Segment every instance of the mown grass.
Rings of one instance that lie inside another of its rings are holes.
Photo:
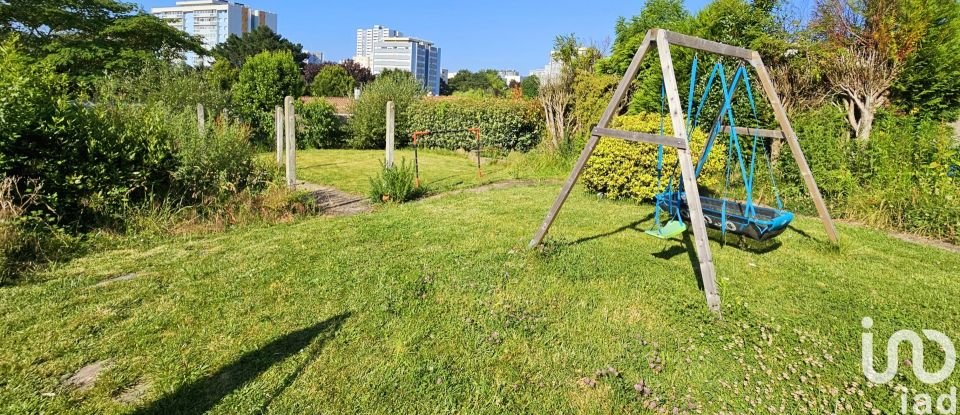
[[[90,255],[44,273],[36,283],[0,289],[0,413],[168,413],[172,412],[269,413],[625,413],[666,411],[717,413],[869,413],[869,408],[897,413],[900,398],[892,385],[868,387],[860,369],[860,319],[871,315],[880,351],[886,338],[898,328],[937,329],[959,340],[960,255],[898,241],[876,231],[840,225],[843,242],[838,248],[826,242],[818,222],[804,217],[772,247],[713,243],[723,304],[723,320],[708,312],[686,249],[677,241],[659,241],[641,233],[650,225],[650,207],[599,200],[580,191],[572,195],[542,252],[524,249],[560,186],[547,185],[448,195],[352,217],[315,219],[170,240]],[[108,358],[112,363],[92,389],[78,392],[60,385],[63,378],[86,364]],[[115,398],[136,385],[148,385],[140,404],[122,404]],[[905,367],[894,383],[933,393],[944,388],[920,385]],[[97,287],[99,281],[136,272],[135,279]],[[939,367],[932,347],[928,349],[928,370]],[[635,383],[648,384],[650,394],[637,393]]]
[[[335,186],[345,191],[360,194],[367,194],[370,188],[370,178],[378,173],[384,158],[383,151],[355,150],[307,150],[298,152],[298,178],[310,182]],[[484,159],[481,164],[482,176],[478,176],[476,162],[467,155],[448,151],[428,150],[419,150],[419,168],[422,183],[429,192],[435,193],[471,187],[512,178],[511,163],[507,160],[496,160]],[[395,163],[405,162],[412,166],[414,159],[412,150],[397,150],[395,154]]]

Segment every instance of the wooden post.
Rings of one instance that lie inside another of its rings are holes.
[[[296,156],[295,113],[293,97],[287,96],[284,101],[285,111],[285,127],[286,161],[286,177],[287,185],[292,189],[296,189]]]
[[[392,168],[394,161],[395,139],[395,105],[393,101],[388,101],[386,105],[386,142],[385,149],[386,153],[385,158],[385,168]]]
[[[688,143],[687,149],[677,149],[683,182],[690,214],[690,219],[695,239],[695,247],[700,267],[708,307],[716,313],[720,313],[720,298],[716,282],[716,274],[703,214],[695,172]],[[657,47],[660,59],[671,120],[675,136],[689,143],[686,130],[686,126],[670,51],[670,45],[666,40],[664,31],[658,31],[657,38]]]
[[[197,106],[197,110],[198,128],[200,137],[205,137],[206,130],[205,123],[205,113],[204,106],[198,102]]]
[[[800,146],[795,132],[791,124],[773,83],[758,52],[753,52],[751,63],[756,70],[765,94],[769,99],[780,128],[790,147],[794,159],[797,164],[806,187],[816,207],[829,239],[836,244],[839,240],[835,226]]]
[[[284,139],[284,125],[285,121],[284,112],[284,108],[280,106],[276,106],[274,115],[275,127],[276,155],[276,161],[278,165],[283,165],[284,161],[284,148],[285,144]]]
[[[587,162],[599,141],[600,137],[592,134],[576,163],[539,229],[529,244],[529,249],[540,245],[555,220],[557,215],[568,197]],[[601,118],[597,126],[604,129],[608,126],[639,70],[640,64],[652,41],[651,30],[644,38],[626,73],[620,82],[611,100]]]

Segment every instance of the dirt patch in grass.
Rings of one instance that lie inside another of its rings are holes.
[[[345,192],[330,186],[320,185],[306,182],[302,182],[297,185],[298,189],[310,192],[315,198],[318,206],[324,215],[335,216],[349,216],[372,211],[373,206],[367,198],[362,196]]]
[[[112,364],[112,359],[106,359],[89,364],[80,369],[64,381],[64,386],[81,392],[91,389],[102,372]]]
[[[934,247],[956,253],[960,253],[960,246],[944,241],[932,239],[916,235],[904,233],[895,233],[890,233],[894,237],[901,240],[917,244]]]

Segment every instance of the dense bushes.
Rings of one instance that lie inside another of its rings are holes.
[[[528,151],[539,143],[542,132],[542,113],[535,102],[526,100],[484,98],[464,98],[438,100],[428,99],[416,103],[411,109],[410,124],[414,131],[428,130],[433,131],[458,131],[454,133],[432,135],[424,141],[426,146],[454,150],[475,148],[475,137],[465,130],[469,128],[480,128],[483,145],[506,151]]]
[[[408,72],[399,72],[381,74],[376,80],[365,87],[359,99],[353,106],[353,117],[351,121],[351,136],[348,145],[354,148],[363,149],[383,149],[385,145],[386,125],[386,106],[388,101],[393,101],[395,106],[396,122],[396,135],[399,145],[404,137],[410,137],[411,132],[409,116],[409,108],[425,94],[422,85]]]
[[[877,121],[877,127],[869,142],[861,146],[851,139],[840,109],[826,106],[817,111],[796,116],[795,125],[803,148],[817,182],[836,216],[849,218],[879,227],[900,229],[960,242],[960,179],[949,176],[951,164],[956,163],[958,151],[953,145],[952,131],[943,124],[910,116],[883,114]],[[779,163],[781,186],[792,207],[808,213],[814,212],[795,165],[787,150]]]
[[[297,128],[297,144],[299,148],[316,148],[320,149],[339,148],[345,144],[344,129],[343,123],[337,115],[334,107],[323,99],[316,99],[305,103],[300,101],[296,102]]]
[[[657,146],[649,144],[632,143],[617,139],[603,139],[597,146],[583,174],[583,182],[590,191],[604,194],[606,197],[618,199],[624,198],[651,199],[664,188],[657,189]],[[713,149],[713,156],[708,159],[698,184],[703,187],[716,189],[723,185],[725,158],[717,155],[726,153],[726,142],[718,139]],[[617,117],[612,127],[628,131],[651,133],[659,133],[661,123],[657,114],[641,114]],[[676,186],[679,171],[677,164],[677,151],[671,148],[664,148],[664,162],[662,186],[666,186],[671,176]],[[696,129],[691,138],[692,154],[700,154],[706,141],[706,134]],[[672,128],[668,120],[664,125],[666,135],[672,134]]]
[[[172,109],[180,103],[170,103],[163,99],[148,99],[151,94],[170,97],[181,83],[172,81],[156,85],[151,89],[142,85],[132,88],[105,88],[98,93],[98,102],[90,102],[75,94],[49,67],[31,63],[10,44],[5,44],[0,53],[4,69],[0,78],[0,91],[6,99],[0,101],[0,119],[5,120],[0,132],[0,176],[23,178],[16,193],[34,201],[27,208],[27,215],[34,221],[74,230],[83,230],[101,226],[122,226],[129,207],[152,201],[170,199],[179,205],[216,203],[259,180],[245,127],[217,122],[201,138],[193,108]],[[139,90],[137,94],[115,92]],[[23,183],[34,183],[38,186],[27,186]]]

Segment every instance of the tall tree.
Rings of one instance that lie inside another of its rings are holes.
[[[293,60],[302,68],[309,54],[303,52],[303,47],[284,38],[266,26],[260,26],[255,29],[240,36],[230,34],[227,41],[216,46],[211,52],[217,59],[223,59],[228,61],[236,68],[242,67],[247,59],[266,51],[281,51],[285,50],[290,52]]]
[[[283,102],[285,96],[299,97],[303,94],[304,84],[300,70],[294,62],[290,51],[284,51],[263,52],[248,59],[240,71],[238,79],[232,89],[232,99],[233,105],[244,119],[252,125],[256,138],[264,140],[269,136],[269,132],[272,127],[272,110]]]
[[[30,54],[47,62],[60,72],[80,78],[89,78],[110,71],[136,70],[145,60],[176,58],[186,52],[205,53],[200,41],[168,25],[156,17],[140,12],[135,4],[112,0],[0,0],[0,34],[17,35]]]
[[[836,51],[836,57],[828,60],[827,77],[839,95],[847,111],[848,121],[859,142],[864,143],[869,141],[876,112],[889,102],[889,90],[919,46],[931,20],[928,15],[930,9],[926,0],[819,0],[813,25],[826,41],[828,48]]]

